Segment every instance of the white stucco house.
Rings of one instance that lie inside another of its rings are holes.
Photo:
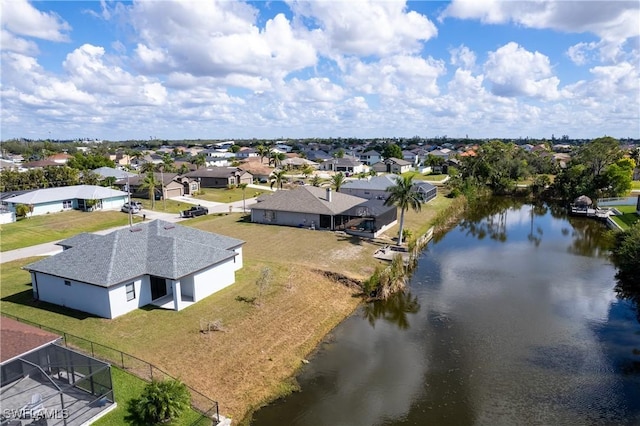
[[[8,210],[15,213],[15,209],[18,204],[33,205],[33,211],[28,215],[40,215],[74,209],[83,210],[97,210],[101,209],[110,210],[119,210],[127,200],[128,194],[125,192],[100,186],[90,185],[76,185],[63,187],[39,189],[4,200]]]
[[[156,220],[102,235],[83,233],[57,243],[65,249],[58,254],[23,267],[31,273],[34,299],[78,310],[106,318],[114,318],[150,304],[166,309],[181,310],[234,283],[235,273],[243,265],[242,248],[244,241],[163,221]]]

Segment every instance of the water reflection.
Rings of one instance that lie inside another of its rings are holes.
[[[322,345],[317,355],[299,377],[302,391],[256,413],[255,425],[356,425],[587,424],[640,424],[640,328],[632,300],[620,300],[614,291],[615,269],[606,258],[605,228],[595,220],[567,218],[551,205],[522,205],[502,200],[487,204],[485,215],[472,211],[462,224],[428,247],[418,264],[407,293],[390,302],[363,306],[359,313],[335,329],[335,339]]]
[[[369,323],[374,328],[377,321],[382,320],[395,325],[401,330],[405,330],[409,328],[408,314],[414,314],[418,312],[420,307],[417,297],[413,296],[409,290],[395,294],[385,301],[376,301],[365,304],[362,310],[363,316]]]

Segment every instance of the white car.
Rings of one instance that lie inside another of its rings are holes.
[[[132,203],[130,206],[129,203],[126,203],[122,206],[121,211],[126,213],[130,213],[134,214],[139,213],[140,209],[135,205]]]

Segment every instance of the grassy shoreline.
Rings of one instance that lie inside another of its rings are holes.
[[[36,259],[26,259],[0,265],[2,277],[0,311],[18,316],[119,349],[143,359],[170,373],[220,403],[220,413],[248,423],[252,411],[296,389],[295,377],[303,363],[333,329],[356,310],[361,302],[357,290],[336,282],[322,272],[334,272],[356,280],[367,279],[380,262],[372,257],[373,252],[383,244],[389,243],[397,231],[397,226],[388,232],[388,238],[375,241],[366,241],[329,232],[249,223],[239,214],[202,217],[188,221],[186,225],[244,240],[244,267],[237,273],[235,284],[180,312],[146,308],[135,311],[114,320],[106,320],[42,303],[38,304],[31,301],[30,275],[19,268]],[[417,213],[407,211],[405,225],[416,235],[426,231],[452,204],[452,200],[439,196]],[[273,271],[273,283],[260,307],[245,302],[257,294],[256,280],[264,266]],[[226,332],[200,333],[199,326],[201,320],[222,320]]]

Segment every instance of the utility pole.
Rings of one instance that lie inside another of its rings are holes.
[[[128,203],[129,207],[128,211],[129,221],[129,225],[131,228],[133,224],[132,215],[131,196],[131,195],[129,179],[129,174],[127,174],[127,183]]]

